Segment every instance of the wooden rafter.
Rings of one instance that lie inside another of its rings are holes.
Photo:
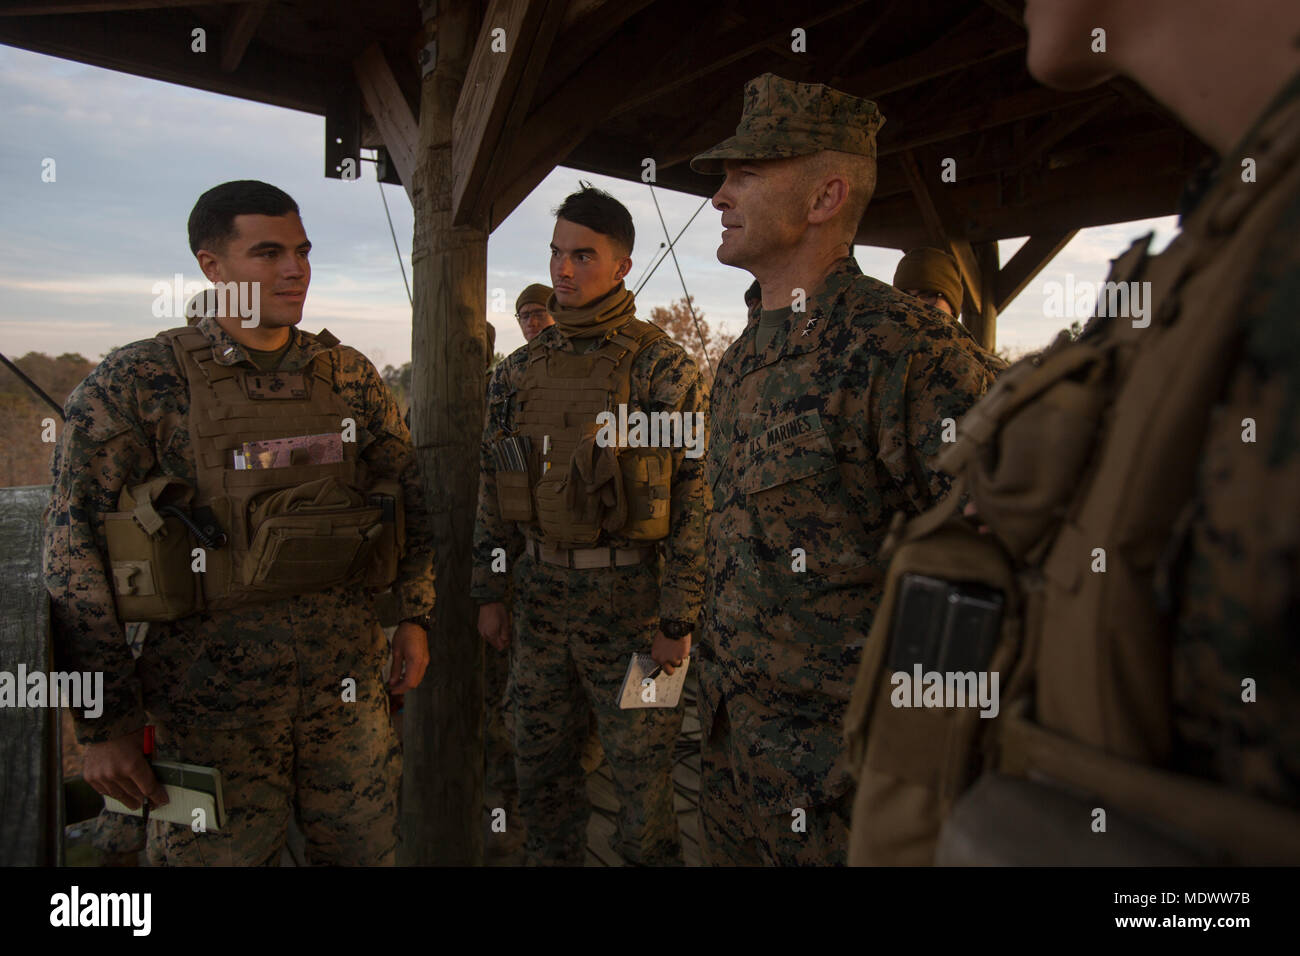
[[[623,99],[658,81],[658,71],[640,72],[628,69],[628,63],[654,63],[662,51],[680,40],[680,20],[692,10],[691,0],[669,0],[661,7],[637,20],[638,29],[632,30],[625,41],[607,43],[548,100],[532,109],[513,140],[510,157],[492,177],[486,191],[493,197],[489,215],[490,229],[494,229],[546,175],[595,129]]]
[[[538,85],[537,98],[542,101],[550,98],[580,66],[597,53],[624,24],[652,4],[655,0],[618,0],[604,4],[561,32],[552,48],[552,56]]]
[[[167,10],[150,19],[135,17],[126,22],[112,13],[94,13],[65,17],[0,17],[0,43],[99,67],[254,101],[324,115],[331,90],[337,85],[336,68],[283,50],[273,50],[256,45],[247,50],[237,72],[225,73],[216,68],[218,53],[215,46],[205,54],[194,54],[188,42],[177,42],[177,21],[185,16],[181,11]]]
[[[931,189],[913,154],[909,152],[900,157],[905,174],[912,185],[913,195],[919,208],[931,242],[950,251],[956,260],[963,282],[967,302],[976,313],[982,310],[984,281],[980,278],[980,268],[970,242],[963,237],[951,235],[948,224],[954,220],[947,200]]]
[[[261,2],[250,2],[233,10],[221,36],[220,68],[225,72],[232,72],[237,69],[269,5],[269,0],[261,0]]]
[[[376,43],[367,48],[354,62],[354,70],[364,103],[373,119],[389,155],[395,166],[409,197],[413,195],[418,135],[418,123],[405,98],[382,48]]]
[[[886,156],[953,138],[955,132],[967,134],[1029,118],[1044,115],[1079,104],[1110,97],[1111,93],[1104,88],[1066,93],[1042,88],[1032,88],[997,99],[975,96],[969,104],[954,104],[956,108],[892,129],[887,121],[882,129],[879,140],[879,156]]]
[[[864,0],[845,0],[828,8],[814,12],[804,7],[786,8],[769,17],[751,19],[739,30],[720,33],[700,31],[675,45],[668,57],[659,57],[654,70],[656,81],[644,84],[642,91],[621,101],[610,115],[617,116],[641,109],[650,103],[696,80],[714,73],[765,48],[776,40],[789,41],[790,33],[795,27],[810,28],[862,7]],[[723,35],[727,42],[724,53],[720,48]]]
[[[0,16],[29,16],[150,10],[199,6],[197,0],[41,0],[34,2],[27,0],[0,0]],[[204,5],[244,3],[248,0],[202,0]]]
[[[492,0],[482,25],[457,105],[453,123],[452,162],[453,177],[452,208],[453,221],[460,224],[486,216],[488,200],[483,188],[489,180],[492,167],[504,161],[502,146],[511,142],[531,102],[565,10],[565,0]],[[504,52],[500,52],[497,30],[504,30]]]
[[[975,65],[1024,48],[1026,41],[1024,33],[996,26],[990,27],[984,11],[975,11],[957,27],[923,50],[876,67],[866,72],[843,78],[845,88],[861,91],[862,96],[873,98],[921,84],[936,78],[965,70]]]
[[[1041,233],[1030,237],[1026,242],[999,271],[995,291],[996,308],[998,312],[1003,311],[1010,302],[1024,290],[1028,285],[1077,234],[1078,229],[1048,233]]]

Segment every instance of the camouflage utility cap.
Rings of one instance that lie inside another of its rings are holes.
[[[746,83],[742,117],[734,135],[691,160],[691,169],[704,174],[722,174],[724,160],[785,158],[813,154],[827,149],[876,157],[875,133],[885,121],[874,102],[847,94],[822,84],[798,83],[767,73]]]

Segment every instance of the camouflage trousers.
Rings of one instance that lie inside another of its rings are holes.
[[[514,721],[513,702],[510,684],[510,665],[511,649],[500,651],[485,643],[484,673],[485,701],[485,782],[489,790],[498,790],[512,800],[516,792],[513,746]]]
[[[392,865],[396,851],[401,752],[389,713],[387,692],[379,674],[357,678],[356,702],[342,701],[339,686],[331,679],[299,690],[299,705],[292,718],[231,729],[207,729],[193,725],[160,723],[156,730],[157,757],[219,768],[227,819],[222,829],[202,832],[177,824],[149,821],[148,852],[152,865],[276,865],[285,844],[290,814],[295,812],[305,840],[307,863],[334,865]]]
[[[529,864],[583,865],[591,809],[581,760],[593,712],[599,737],[610,766],[619,803],[617,849],[628,863],[679,866],[683,855],[673,802],[672,765],[674,748],[683,717],[682,708],[619,710],[618,696],[632,652],[649,653],[658,626],[658,565],[649,563],[619,568],[571,570],[539,562],[524,554],[514,568],[514,651],[512,661],[515,701],[515,750],[520,809],[527,831],[525,850]]]
[[[714,866],[787,866],[846,865],[853,791],[822,805],[799,808],[803,813],[764,814],[745,802],[736,783],[732,755],[741,743],[731,729],[725,702],[720,703],[710,735],[702,742],[699,814],[702,850],[706,864]]]

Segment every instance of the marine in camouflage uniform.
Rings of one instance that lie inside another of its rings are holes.
[[[1149,255],[1150,232],[1113,261],[1107,282],[1143,291],[1143,311],[1104,301],[1076,342],[1063,335],[1053,346],[1011,368],[964,424],[950,463],[968,489],[987,543],[968,554],[1001,553],[1023,606],[1003,638],[1012,667],[1000,714],[955,753],[923,744],[904,757],[878,746],[881,707],[871,707],[867,668],[849,725],[862,761],[852,859],[866,863],[994,862],[1114,864],[1295,863],[1300,860],[1300,678],[1295,647],[1300,596],[1300,328],[1296,323],[1300,265],[1300,9],[1281,3],[1256,18],[1221,17],[1213,26],[1220,83],[1201,89],[1196,48],[1213,5],[1110,5],[1108,28],[1135,41],[1104,64],[1089,52],[1085,36],[1098,15],[1092,4],[1031,4],[1028,65],[1044,84],[1077,90],[1122,73],[1140,83],[1222,156],[1189,183],[1181,208],[1179,233],[1160,255]],[[913,554],[932,559],[939,511],[899,534]],[[919,774],[968,759],[972,780],[946,781],[941,800]],[[925,715],[905,710],[890,727],[896,736]],[[948,541],[974,538],[948,522]],[[958,581],[970,563],[953,561],[949,573]],[[1108,814],[1107,827],[1095,829],[1097,808]],[[1005,401],[1016,383],[1027,400]]]
[[[520,809],[527,831],[525,850],[529,864],[583,865],[590,809],[582,760],[592,712],[620,803],[616,849],[630,864],[680,865],[682,856],[671,778],[673,754],[683,715],[682,708],[619,709],[618,698],[632,652],[648,654],[662,620],[696,621],[703,583],[703,540],[708,500],[703,480],[703,458],[686,457],[684,448],[672,448],[670,528],[653,559],[625,566],[569,569],[525,553],[525,535],[520,525],[499,516],[496,468],[490,448],[500,437],[516,434],[529,350],[524,345],[500,363],[491,377],[481,459],[482,471],[474,540],[473,598],[481,604],[503,601],[507,590],[506,573],[493,572],[494,549],[505,548],[512,585],[513,637],[511,667],[515,715],[515,754]],[[663,336],[638,351],[632,364],[629,410],[705,413],[706,399],[696,366],[680,346]],[[543,329],[532,344],[570,354],[579,353],[591,340],[565,334],[563,313],[552,296],[550,309],[560,324]],[[598,548],[637,549],[647,544],[602,531]]]
[[[878,553],[894,512],[918,513],[946,494],[949,481],[931,466],[946,430],[986,390],[1002,363],[979,348],[967,332],[946,316],[861,273],[854,258],[836,260],[818,288],[807,289],[806,310],[762,310],[758,282],[748,291],[749,325],[723,356],[712,388],[708,470],[714,508],[707,538],[707,582],[698,674],[704,744],[700,810],[707,857],[712,864],[837,864],[845,862],[852,793],[842,739],[843,717],[886,567]],[[874,131],[880,121],[875,105],[820,86],[797,84],[766,74],[746,86],[745,114],[735,137],[692,161],[698,172],[717,173],[723,160],[784,158],[835,150],[874,157]],[[713,201],[728,222],[725,184]],[[759,217],[742,207],[747,231]]]
[[[190,394],[170,345],[152,338],[115,350],[74,390],[66,405],[67,422],[53,461],[54,489],[46,515],[45,578],[51,596],[56,648],[61,668],[105,672],[103,715],[93,721],[77,716],[77,735],[83,743],[107,742],[156,723],[158,758],[215,766],[222,772],[226,827],[197,834],[187,827],[151,821],[148,853],[155,864],[263,864],[279,859],[290,812],[296,812],[312,862],[368,864],[391,863],[395,854],[400,752],[389,715],[387,688],[388,650],[368,593],[360,586],[343,587],[150,625],[138,662],[131,656],[106,572],[105,514],[117,511],[119,491],[160,473],[196,482],[188,418]],[[407,618],[426,615],[434,605],[432,538],[408,433],[394,400],[371,363],[353,348],[336,349],[334,389],[355,412],[358,453],[373,475],[400,478],[406,512],[406,548],[394,587]],[[256,367],[248,351],[206,316],[196,326],[211,342],[218,365]],[[277,370],[304,370],[325,347],[314,335],[293,329]],[[356,680],[356,703],[342,702],[342,681]]]

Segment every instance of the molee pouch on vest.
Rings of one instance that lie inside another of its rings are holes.
[[[530,522],[533,518],[532,497],[530,487],[529,475],[527,471],[515,471],[497,470],[495,474],[497,489],[498,508],[502,519],[517,522]]]
[[[197,546],[181,516],[193,495],[193,489],[179,477],[161,476],[143,484],[122,489],[119,499],[119,512],[105,514],[105,533],[119,618],[124,621],[173,621],[198,609],[199,591],[195,573],[192,569],[192,549]]]
[[[376,481],[366,494],[367,506],[380,508],[381,514],[381,532],[376,543],[364,583],[367,587],[379,589],[386,588],[396,580],[399,562],[405,550],[405,528],[404,499],[400,482],[389,479]]]
[[[672,464],[670,451],[666,448],[645,447],[622,449],[618,457],[621,470],[628,511],[626,523],[619,532],[631,540],[657,540],[667,537],[669,530],[670,502],[670,487]]]
[[[855,807],[855,818],[869,823],[855,827],[851,836],[850,861],[861,865],[883,861],[918,865],[932,863],[939,828],[948,807],[978,770],[979,741],[999,709],[1014,658],[1021,604],[1011,564],[998,542],[962,518],[948,517],[954,508],[952,500],[910,523],[893,558],[880,607],[867,640],[846,722],[852,765],[859,768],[856,802],[870,808],[865,816]],[[922,689],[935,687],[933,673],[941,682],[938,700]],[[947,690],[962,689],[961,700]]]
[[[362,495],[330,476],[259,496],[251,502],[249,526],[253,536],[244,570],[244,584],[274,592],[299,593],[305,590],[319,590],[349,581],[366,571],[384,532],[384,507],[368,505]]]
[[[979,513],[1015,559],[1021,559],[1052,530],[1070,496],[1075,492],[1081,469],[1092,451],[1108,390],[1102,384],[1110,368],[1108,352],[1092,344],[1058,342],[1041,355],[1022,360],[997,379],[986,397],[963,417],[958,443],[943,453],[937,461],[942,469],[955,474],[973,456],[978,456],[978,466],[967,470],[971,499]]]

